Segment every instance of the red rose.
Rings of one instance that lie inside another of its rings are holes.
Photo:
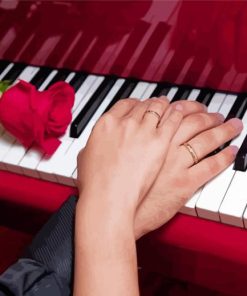
[[[2,97],[0,100],[0,121],[7,131],[17,138],[27,149],[33,145],[34,145],[41,149],[45,153],[49,155],[53,154],[58,147],[60,143],[59,137],[63,135],[72,118],[71,111],[74,101],[74,90],[67,82],[58,82],[52,85],[48,90],[40,92],[32,85],[24,81],[20,81],[3,93]]]

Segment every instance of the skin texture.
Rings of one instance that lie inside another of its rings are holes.
[[[238,119],[234,119],[222,124],[223,119],[221,115],[215,114],[198,113],[192,114],[186,117],[177,132],[170,145],[166,159],[159,174],[152,187],[138,208],[135,220],[135,229],[136,239],[149,232],[158,228],[170,220],[199,188],[226,168],[234,161],[237,151],[236,147],[228,147],[216,155],[206,158],[193,166],[193,159],[182,143],[189,142],[198,155],[199,159],[202,159],[217,148],[229,140],[237,136],[242,131],[242,124]]]
[[[211,152],[224,143],[238,135],[242,129],[242,122],[236,118],[224,124],[221,114],[208,114],[203,106],[195,102],[187,102],[183,101],[170,105],[165,98],[155,98],[142,102],[132,99],[121,101],[117,104],[97,122],[86,146],[80,153],[78,157],[78,184],[80,196],[76,212],[75,253],[75,270],[74,295],[110,295],[125,295],[128,288],[128,295],[139,295],[138,285],[135,240],[144,234],[157,228],[167,222],[199,187],[231,164],[236,154],[236,148],[230,147],[213,156],[204,158]],[[197,154],[200,161],[195,166],[190,154],[182,144],[188,141]],[[152,109],[162,116],[160,120],[153,114],[144,112]]]

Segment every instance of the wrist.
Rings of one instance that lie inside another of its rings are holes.
[[[83,206],[100,207],[110,214],[120,215],[119,218],[123,218],[121,214],[125,217],[129,219],[134,219],[135,212],[137,207],[136,202],[138,198],[138,194],[134,194],[130,192],[119,190],[119,188],[110,187],[104,186],[90,186],[92,187],[87,186],[80,190],[79,199],[79,205]]]
[[[120,203],[117,197],[115,195],[115,200],[108,194],[107,196],[100,194],[91,194],[83,192],[80,196],[76,208],[76,216],[82,228],[83,227],[87,227],[87,229],[100,230],[100,232],[104,232],[107,230],[111,231],[111,233],[128,230],[134,232],[134,212],[132,208]]]

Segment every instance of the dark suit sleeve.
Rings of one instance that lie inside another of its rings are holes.
[[[25,296],[44,296],[67,296],[72,294],[73,270],[73,250],[74,228],[74,217],[77,198],[72,195],[49,220],[35,237],[32,243],[28,248],[22,258],[4,272],[0,277],[0,296],[6,295]]]

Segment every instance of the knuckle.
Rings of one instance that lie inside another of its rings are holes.
[[[169,125],[170,123],[170,127],[176,127],[177,129],[177,125],[180,121],[181,123],[181,121],[183,117],[183,113],[179,111],[175,110],[174,110],[168,118],[167,121]]]
[[[132,105],[138,101],[136,98],[128,98],[124,99],[121,99],[116,103],[120,106],[127,106]]]
[[[206,171],[211,175],[215,175],[219,170],[221,166],[220,163],[219,159],[215,158],[211,159],[207,159],[209,160],[206,162]]]
[[[162,102],[167,105],[168,104],[170,104],[170,102],[166,96],[163,95],[157,98]]]
[[[229,147],[227,148],[221,152],[221,155],[219,155],[219,161],[221,164],[223,168],[224,168],[230,165],[232,162],[234,158],[234,156],[229,149]]]
[[[106,113],[100,117],[100,118],[95,125],[95,129],[96,129],[102,126],[109,126],[114,125],[117,119],[111,112],[108,112]]]
[[[167,105],[167,101],[163,99],[159,98],[154,98],[149,100],[151,100],[150,108],[151,107],[156,107],[160,109],[162,108],[162,109]]]
[[[135,117],[131,116],[127,116],[129,117],[124,118],[122,121],[123,126],[126,128],[136,128],[138,125],[138,121]]]
[[[198,126],[203,127],[207,126],[207,125],[209,121],[209,116],[210,118],[209,114],[202,113],[198,113],[194,115],[194,120]]]

